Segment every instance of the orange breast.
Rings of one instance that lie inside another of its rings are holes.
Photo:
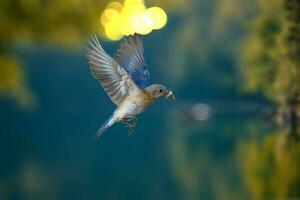
[[[153,102],[154,99],[148,94],[145,92],[140,93],[137,97],[138,99],[142,105],[147,106],[152,102]]]

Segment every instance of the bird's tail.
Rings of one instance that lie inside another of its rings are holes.
[[[93,138],[94,141],[98,139],[108,128],[112,126],[115,122],[113,119],[113,114],[109,119],[105,121],[105,122],[96,133],[94,137]]]

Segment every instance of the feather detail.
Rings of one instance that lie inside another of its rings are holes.
[[[126,72],[130,75],[135,83],[142,89],[146,88],[149,84],[150,80],[150,74],[147,68],[147,64],[145,63],[144,56],[143,44],[140,35],[136,34],[132,35],[134,36],[128,36],[121,44],[118,50],[116,55],[114,56],[114,60],[122,67],[124,68]]]
[[[91,66],[91,72],[94,77],[99,81],[103,88],[110,98],[117,106],[129,95],[137,90],[137,87],[129,74],[113,59],[105,52],[96,37],[95,35],[89,42],[89,46],[86,49],[86,54],[88,59]]]

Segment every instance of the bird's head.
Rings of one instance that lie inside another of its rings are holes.
[[[153,98],[158,98],[162,96],[164,96],[169,100],[173,102],[175,101],[175,97],[172,91],[167,89],[166,88],[165,86],[158,84],[154,84],[149,86],[145,89],[148,94]]]

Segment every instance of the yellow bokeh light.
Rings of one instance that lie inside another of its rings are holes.
[[[105,33],[108,38],[112,40],[118,40],[122,38],[124,36],[120,33],[119,28],[119,23],[108,23],[105,28]]]
[[[153,23],[153,29],[160,29],[165,26],[165,25],[167,22],[167,16],[165,12],[161,8],[157,7],[152,7],[146,10],[146,12],[151,16]]]
[[[117,2],[113,2],[109,3],[106,7],[106,9],[113,9],[119,12],[121,11],[123,6],[122,5],[121,3]]]
[[[125,19],[124,19],[121,24],[120,31],[122,34],[127,36],[133,33],[134,31],[134,29],[131,22]]]
[[[167,16],[164,10],[158,7],[153,7],[146,9],[145,5],[143,0],[125,0],[123,5],[118,2],[112,2],[107,5],[100,18],[101,23],[104,27],[106,36],[112,40],[117,40],[121,39],[125,35],[130,35],[135,33],[144,34],[149,34],[152,30],[156,29],[160,29],[166,25],[167,21]]]
[[[135,16],[145,11],[146,8],[145,7],[143,4],[130,4],[128,5],[123,7],[122,12],[121,10],[121,15],[125,17],[128,16]]]
[[[118,11],[114,9],[108,8],[110,9],[106,9],[103,14],[104,14],[105,18],[109,20],[110,21],[119,20],[120,15]]]
[[[109,24],[109,21],[104,14],[103,12],[100,17],[100,21],[103,26],[105,27],[108,22]]]
[[[153,23],[150,16],[144,13],[142,13],[134,18],[133,23],[133,27],[135,32],[141,34],[145,34],[143,35],[150,33],[152,31],[152,27]]]
[[[144,0],[125,0],[124,3],[125,7],[126,6],[130,4],[140,4],[144,5]]]

